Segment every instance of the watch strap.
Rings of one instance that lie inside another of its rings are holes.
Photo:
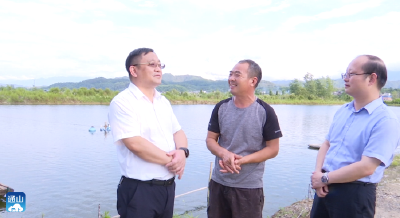
[[[188,148],[182,147],[179,148],[179,149],[184,151],[185,152],[185,156],[187,159],[189,155],[189,151]]]

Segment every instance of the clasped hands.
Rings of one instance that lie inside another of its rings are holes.
[[[317,196],[323,198],[321,197],[325,197],[329,192],[328,186],[324,183],[322,182],[321,178],[323,175],[323,173],[321,172],[316,171],[312,173],[311,178],[311,186],[314,190],[315,189]]]
[[[219,164],[221,168],[220,172],[225,173],[235,173],[239,174],[239,172],[241,169],[241,165],[243,164],[242,159],[243,157],[234,153],[230,152],[231,151],[226,151],[222,156],[220,161],[219,159]]]
[[[172,158],[170,162],[169,163],[165,165],[168,169],[171,172],[177,175],[178,175],[178,179],[181,179],[183,175],[186,162],[186,158],[185,154],[183,150],[174,150],[172,151],[171,151],[166,154],[167,156]]]

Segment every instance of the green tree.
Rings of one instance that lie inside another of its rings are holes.
[[[64,94],[68,96],[68,95],[72,95],[70,94],[72,93],[70,89],[66,88],[65,88],[63,92]]]
[[[352,101],[353,98],[349,95],[343,91],[343,92],[340,96],[339,98],[342,100],[346,101],[347,102]]]
[[[260,87],[256,88],[255,93],[257,95],[262,95],[262,90],[263,92],[262,88],[258,88]]]
[[[49,92],[51,93],[58,94],[60,93],[60,89],[57,87],[52,87],[54,88],[50,88]]]
[[[104,92],[106,95],[110,95],[112,91],[108,88],[107,87],[104,91]]]
[[[221,99],[223,95],[219,90],[215,91],[213,94],[215,99]]]
[[[300,81],[301,80],[295,79],[294,78],[293,83],[292,81],[289,85],[290,94],[291,93],[297,96],[303,95],[305,91],[303,85]]]
[[[81,87],[80,89],[79,87],[77,94],[80,96],[87,96],[88,89],[85,87]]]
[[[304,83],[305,90],[306,88],[306,93],[307,97],[312,96],[316,96],[317,94],[317,88],[315,80],[313,79],[313,75],[311,73],[307,73],[304,77],[305,85]]]
[[[315,81],[316,85],[316,95],[319,97],[326,97],[327,93],[327,91],[323,83],[325,82],[325,81],[321,79],[318,79]]]

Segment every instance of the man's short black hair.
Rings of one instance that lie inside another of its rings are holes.
[[[130,78],[131,76],[131,75],[129,71],[130,66],[134,64],[138,64],[138,63],[141,59],[142,55],[145,55],[149,53],[150,52],[154,52],[153,49],[147,48],[138,48],[129,53],[128,57],[127,57],[125,65],[126,67],[126,69],[129,75]]]
[[[255,86],[256,89],[257,87],[260,82],[262,78],[262,71],[260,67],[257,63],[252,60],[248,59],[247,59],[237,62],[240,63],[247,63],[249,64],[248,71],[248,77],[257,77],[257,82]]]
[[[371,55],[361,55],[368,58],[368,60],[362,67],[362,71],[363,69],[364,73],[369,74],[375,73],[377,76],[378,83],[378,85],[377,83],[379,91],[386,83],[387,79],[387,71],[386,67],[384,63],[379,57]]]

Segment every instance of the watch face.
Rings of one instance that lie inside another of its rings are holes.
[[[321,177],[321,181],[324,183],[327,183],[328,181],[326,176],[325,175]]]

